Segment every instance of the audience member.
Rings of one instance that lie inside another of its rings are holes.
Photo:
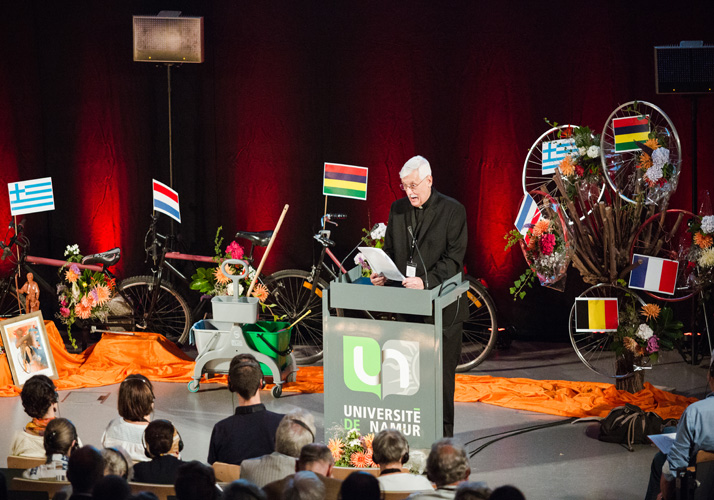
[[[465,451],[463,447],[450,438],[444,438],[434,443],[428,456],[426,467],[427,478],[436,485],[436,491],[414,493],[408,498],[421,500],[434,499],[454,498],[457,486],[462,482],[467,480],[470,474],[469,462]]]
[[[133,374],[126,377],[120,385],[118,399],[118,412],[120,417],[113,419],[108,425],[102,437],[101,444],[107,448],[120,446],[126,450],[134,461],[147,461],[142,441],[143,432],[150,421],[151,413],[153,412],[155,399],[151,382],[144,376],[140,374]]]
[[[133,477],[133,462],[127,451],[118,445],[117,447],[107,448],[103,448],[101,452],[105,462],[104,475],[116,475],[121,477],[128,481],[132,481]]]
[[[402,467],[409,459],[409,445],[406,439],[400,431],[395,429],[380,431],[375,437],[372,443],[373,451],[372,461],[380,467],[380,474],[378,478],[381,489],[385,491],[424,491],[433,490],[433,486],[426,477],[402,472]]]
[[[179,467],[176,482],[174,483],[177,500],[218,500],[220,497],[220,491],[217,486],[213,468],[195,460],[194,461],[186,462]]]
[[[266,500],[266,494],[256,485],[244,479],[239,479],[234,481],[226,487],[224,488],[222,500]]]
[[[291,479],[287,481],[282,497],[283,500],[325,500],[325,488],[322,482],[313,471],[299,471]]]
[[[67,478],[71,484],[72,488],[72,493],[68,500],[77,500],[91,498],[93,489],[97,482],[103,477],[104,469],[104,461],[100,452],[94,446],[86,445],[74,451],[69,458],[67,473]]]
[[[525,497],[521,491],[517,488],[513,486],[509,485],[505,485],[495,489],[491,494],[488,500],[525,500]]]
[[[698,401],[687,407],[678,423],[675,440],[670,450],[669,454],[657,453],[652,461],[650,478],[645,500],[654,500],[661,493],[664,500],[675,498],[675,483],[674,479],[676,469],[683,468],[693,465],[698,451],[703,450],[714,450],[714,393],[710,392],[704,400]],[[714,356],[707,373],[707,382],[710,390],[714,392]]]
[[[93,499],[98,500],[128,500],[131,496],[131,489],[127,481],[122,477],[115,475],[107,475],[98,480],[93,489]]]
[[[151,458],[151,461],[137,463],[134,467],[134,481],[139,482],[161,484],[174,484],[178,469],[183,463],[179,457],[184,445],[178,432],[170,421],[160,419],[150,422],[144,432],[145,453],[147,457]]]
[[[25,411],[32,419],[22,430],[15,431],[10,449],[10,455],[40,458],[45,458],[44,442],[43,438],[46,426],[55,417],[58,410],[58,396],[55,385],[50,378],[44,375],[34,375],[25,382],[20,395],[22,404]]]
[[[4,474],[0,474],[0,500],[8,500],[8,493],[7,482],[5,478]]]
[[[336,479],[330,477],[334,463],[332,454],[328,447],[321,443],[311,443],[304,446],[301,450],[296,466],[296,472],[305,471],[313,471],[321,481],[325,487],[325,500],[337,500],[342,482]],[[270,483],[263,487],[268,500],[281,500],[283,491],[288,482],[294,475],[290,475],[282,479]]]
[[[261,402],[259,391],[264,385],[262,370],[255,357],[249,354],[239,354],[232,359],[229,368],[228,381],[229,391],[237,393],[239,403],[234,415],[218,422],[213,429],[209,446],[208,463],[212,464],[217,461],[227,463],[241,465],[244,460],[272,453],[275,449],[275,438],[277,429],[283,415],[268,411]]]
[[[47,424],[43,438],[47,462],[37,467],[31,468],[23,471],[22,476],[28,479],[39,479],[46,480],[67,481],[67,469],[70,454],[77,444],[77,434],[75,426],[69,420],[62,418],[54,418]]]
[[[464,481],[457,487],[454,500],[489,500],[492,493],[492,490],[486,486],[485,482],[472,482]]]
[[[340,500],[381,500],[382,494],[379,483],[376,477],[369,473],[364,471],[355,471],[350,474],[342,483],[340,491]]]
[[[315,427],[314,418],[310,413],[300,409],[295,409],[286,414],[279,424],[276,433],[276,449],[273,453],[264,455],[258,458],[244,460],[241,465],[241,478],[249,480],[261,488],[269,483],[286,477],[296,471],[296,461],[303,446],[314,442]]]

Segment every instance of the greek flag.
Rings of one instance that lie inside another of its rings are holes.
[[[562,139],[551,141],[542,142],[542,175],[553,175],[559,164],[568,154],[577,153],[578,149],[575,145],[574,139],[571,138],[567,139]]]
[[[11,215],[15,216],[25,214],[46,211],[50,211],[55,209],[54,203],[52,181],[51,177],[8,183]]]

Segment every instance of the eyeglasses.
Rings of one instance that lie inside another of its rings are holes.
[[[404,191],[408,189],[412,191],[413,191],[422,183],[426,180],[427,176],[418,183],[413,183],[409,185],[405,185],[401,183],[399,185],[400,189]]]

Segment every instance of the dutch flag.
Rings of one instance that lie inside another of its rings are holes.
[[[153,182],[153,206],[154,210],[165,214],[171,217],[180,223],[181,221],[180,214],[178,193],[164,184],[154,179]]]
[[[530,238],[527,231],[534,226],[541,216],[541,214],[536,203],[529,194],[525,194],[522,202],[520,206],[518,215],[515,224],[517,229],[525,238],[527,244]]]
[[[630,288],[673,295],[675,291],[678,271],[678,261],[636,254],[634,254],[632,264],[640,261],[640,265],[631,271],[629,283]]]

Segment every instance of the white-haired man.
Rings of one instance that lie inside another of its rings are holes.
[[[466,211],[461,203],[436,191],[432,186],[433,182],[429,162],[421,156],[415,156],[406,162],[400,172],[401,188],[408,195],[396,201],[391,206],[383,250],[388,254],[406,277],[400,285],[413,289],[431,289],[439,286],[445,281],[462,271],[467,243]],[[443,345],[442,349],[443,369],[443,434],[447,437],[453,436],[455,371],[460,355],[463,327],[463,322],[469,314],[464,295],[460,300],[445,308],[443,316]],[[385,276],[373,274],[370,279],[375,286],[386,285]]]

